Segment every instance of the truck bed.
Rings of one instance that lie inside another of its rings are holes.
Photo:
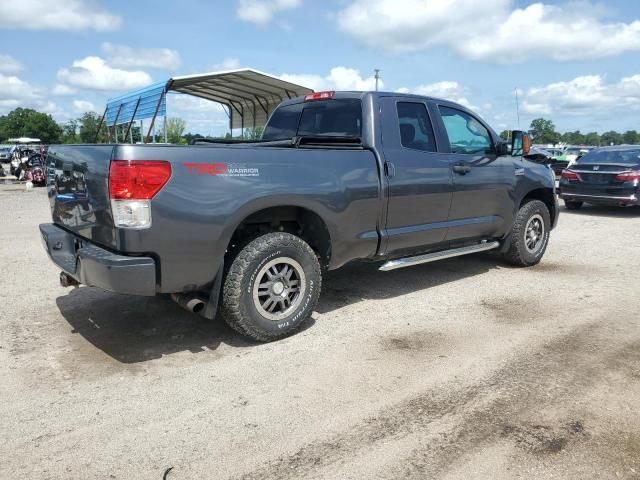
[[[246,144],[232,145],[214,144],[189,146],[147,145],[60,145],[50,147],[47,161],[49,168],[48,188],[54,223],[85,240],[114,252],[155,258],[157,266],[157,292],[168,293],[202,289],[212,282],[235,228],[249,215],[261,209],[290,205],[301,205],[323,217],[338,249],[332,252],[330,268],[338,267],[354,256],[366,257],[375,255],[378,244],[378,227],[382,201],[378,163],[372,151],[356,148],[316,146],[304,149]],[[108,176],[111,160],[165,160],[171,163],[171,179],[152,200],[152,225],[139,231],[115,228],[110,206]]]

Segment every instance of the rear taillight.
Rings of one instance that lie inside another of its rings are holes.
[[[117,160],[111,162],[109,174],[109,191],[111,199],[151,199],[164,186],[171,176],[171,167],[169,162],[163,161],[123,161]]]
[[[579,177],[578,174],[572,171],[568,170],[564,169],[561,174],[561,178],[566,180],[573,181],[579,181]]]
[[[615,176],[615,181],[622,182],[636,181],[640,181],[640,171],[628,171],[619,174]]]
[[[126,161],[116,160],[111,162],[109,173],[109,192],[115,226],[121,228],[131,228],[136,229],[151,227],[151,210],[150,201],[162,188],[167,182],[171,175],[171,167],[169,162],[163,161]]]
[[[334,95],[334,91],[324,91],[322,92],[316,92],[308,94],[304,96],[304,102],[315,101],[326,100],[330,100],[332,99]]]

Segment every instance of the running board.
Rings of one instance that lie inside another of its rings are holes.
[[[416,256],[397,259],[389,261],[382,265],[379,269],[381,271],[388,271],[411,266],[459,256],[491,250],[499,247],[500,243],[495,241],[442,251]]]

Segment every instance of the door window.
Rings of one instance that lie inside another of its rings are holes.
[[[426,107],[423,103],[407,102],[397,102],[397,109],[402,146],[408,148],[430,152],[436,152],[436,147],[432,125],[428,115]]]
[[[439,108],[444,125],[447,133],[451,148],[451,153],[472,154],[488,154],[492,153],[492,144],[491,137],[487,129],[476,119],[472,116],[462,111],[448,107],[440,106]]]

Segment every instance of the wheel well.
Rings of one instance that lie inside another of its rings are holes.
[[[529,201],[534,199],[542,201],[547,207],[549,211],[550,215],[551,224],[553,225],[557,214],[555,206],[555,201],[553,192],[551,189],[541,188],[539,189],[533,190],[526,195],[522,200],[519,207],[521,207]]]
[[[275,231],[284,231],[299,236],[309,244],[319,257],[320,263],[323,267],[328,266],[331,256],[331,240],[329,231],[325,223],[319,215],[312,211],[302,207],[292,206],[279,206],[265,209],[255,212],[247,217],[238,225],[231,238],[228,250],[230,252],[236,251],[258,236]]]

